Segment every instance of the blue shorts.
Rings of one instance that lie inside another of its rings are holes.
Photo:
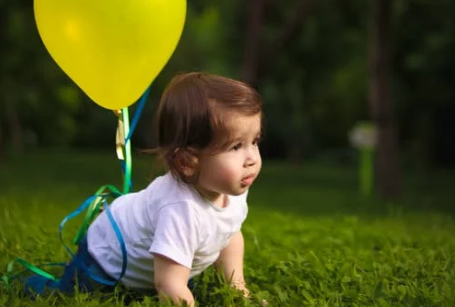
[[[66,267],[64,272],[60,280],[60,289],[64,292],[72,292],[78,287],[79,291],[88,292],[93,292],[97,290],[106,291],[114,291],[115,286],[104,283],[96,280],[103,280],[110,284],[115,284],[116,280],[108,275],[106,273],[103,269],[91,255],[88,250],[87,240],[86,235],[81,241],[77,252],[70,263]]]
[[[86,236],[81,241],[77,252],[73,258],[65,267],[63,274],[59,279],[54,281],[40,275],[33,275],[25,278],[25,287],[26,293],[33,296],[37,295],[42,295],[46,293],[56,291],[56,290],[66,294],[73,294],[76,289],[81,292],[93,292],[99,290],[103,292],[107,292],[114,291],[115,286],[96,281],[97,280],[103,280],[114,285],[116,280],[107,275],[105,272],[88,251]]]
[[[39,275],[32,275],[25,279],[25,283],[26,293],[33,296],[37,294],[42,295],[48,292],[57,291],[67,294],[73,294],[76,289],[80,292],[93,292],[98,291],[104,293],[114,293],[117,285],[108,285],[100,281],[106,281],[111,284],[115,284],[116,280],[108,275],[88,251],[87,238],[85,237],[80,241],[78,250],[74,257],[66,266],[60,279],[53,281]],[[120,285],[120,293],[126,294],[127,299],[139,299],[145,296],[157,296],[156,289],[129,289]],[[194,290],[195,284],[193,279],[190,279],[188,283],[189,290]]]

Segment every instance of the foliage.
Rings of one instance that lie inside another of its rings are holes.
[[[201,306],[261,306],[260,302],[264,299],[274,306],[454,306],[455,272],[454,268],[455,250],[453,209],[450,205],[454,195],[450,184],[453,180],[454,173],[443,173],[426,176],[410,173],[407,179],[408,193],[398,204],[387,204],[375,199],[366,199],[359,196],[356,190],[356,174],[353,169],[325,166],[318,163],[299,165],[276,163],[266,163],[264,170],[249,196],[250,210],[249,217],[243,229],[246,242],[245,274],[253,296],[249,303],[243,301],[240,294],[226,286],[212,270],[197,278],[195,293]],[[109,183],[119,186],[121,178],[114,154],[77,152],[68,153],[44,152],[13,158],[0,171],[0,266],[4,272],[7,263],[15,257],[21,257],[36,263],[67,260],[68,256],[58,237],[58,225],[64,217],[102,184]],[[33,301],[2,289],[0,293],[0,306],[124,306],[123,298],[119,296],[105,297],[78,294],[73,297],[66,297],[56,294]],[[134,189],[144,187],[151,177],[162,172],[149,158],[135,156]],[[81,221],[73,221],[64,230],[64,240],[69,242]],[[128,306],[157,306],[156,298],[145,298]]]
[[[296,146],[307,155],[320,154],[328,149],[348,147],[347,133],[357,121],[367,119],[368,63],[368,46],[371,7],[368,2],[356,0],[346,1],[317,1],[289,38],[281,43],[279,39],[288,21],[292,19],[296,10],[295,2],[287,0],[278,2],[264,0],[265,8],[259,41],[261,50],[257,55],[263,72],[258,87],[265,100],[268,136],[264,143],[265,155],[284,158]],[[50,57],[39,38],[34,22],[32,2],[28,1],[1,0],[0,24],[0,94],[0,126],[2,145],[12,143],[11,104],[16,110],[25,134],[35,135],[38,145],[74,147],[86,146],[97,147],[111,146],[115,130],[115,117],[109,112],[96,106],[63,73]],[[401,149],[418,162],[452,163],[455,147],[447,140],[453,138],[451,124],[455,111],[453,105],[454,89],[452,84],[455,61],[451,55],[455,45],[454,27],[451,17],[455,9],[454,1],[406,0],[393,3],[390,50],[393,98],[399,124]],[[153,112],[164,86],[175,73],[192,70],[203,70],[239,78],[243,69],[248,23],[248,5],[241,1],[224,0],[215,2],[199,0],[188,2],[188,15],[182,38],[171,60],[153,84],[149,101],[135,136],[137,146],[144,147],[154,143],[150,132]]]

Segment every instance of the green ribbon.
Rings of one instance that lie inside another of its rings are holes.
[[[129,134],[130,130],[129,121],[129,115],[128,108],[124,108],[122,109],[123,121],[124,133],[125,139],[124,137],[125,145],[124,143],[125,159],[124,179],[123,186],[123,193],[125,194],[129,193],[131,186],[132,163],[131,152],[131,140],[126,138]]]
[[[20,258],[16,258],[8,264],[7,269],[7,273],[9,274],[12,272],[14,263],[18,263],[35,273],[52,280],[55,281],[56,279],[55,277],[43,270],[39,268]]]
[[[130,191],[131,185],[132,162],[131,153],[131,140],[127,137],[130,133],[129,117],[128,108],[124,108],[120,111],[114,111],[118,118],[118,124],[116,138],[116,150],[118,158],[121,162],[123,174],[123,191],[125,195]]]
[[[111,185],[104,185],[95,192],[94,196],[97,196],[91,203],[87,209],[83,222],[76,235],[73,241],[74,244],[77,245],[85,234],[89,226],[99,212],[102,201],[106,196],[118,196],[122,194],[115,186]],[[107,195],[106,191],[110,191]]]
[[[34,273],[40,275],[53,281],[57,280],[54,276],[49,273],[30,263],[21,258],[15,258],[15,259],[9,262],[7,266],[7,269],[6,274],[1,277],[1,279],[4,283],[4,287],[8,290],[10,286],[10,282],[13,270],[13,267],[15,263],[17,263],[23,266]],[[48,263],[41,266],[53,266],[57,265],[60,266],[64,266],[64,264],[62,263]],[[23,271],[17,274],[16,275],[16,276],[20,274],[25,271]]]

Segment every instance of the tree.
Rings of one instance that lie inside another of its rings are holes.
[[[288,43],[298,31],[308,15],[311,13],[314,6],[317,0],[310,0],[300,1],[300,4],[294,9],[291,18],[289,18],[276,36],[267,44],[262,44],[260,39],[261,31],[264,25],[266,6],[267,2],[263,0],[251,0],[249,3],[249,12],[247,25],[244,62],[242,69],[242,75],[244,80],[256,88],[264,75],[269,72],[271,63],[275,61],[279,57],[283,47]]]
[[[399,195],[399,165],[397,133],[397,128],[392,101],[390,88],[389,65],[389,38],[391,7],[391,0],[374,0],[372,4],[372,15],[370,29],[370,38],[369,59],[370,65],[369,96],[370,114],[372,119],[378,130],[378,146],[376,164],[377,184],[380,195],[391,200]]]
[[[301,88],[302,73],[298,69],[294,69],[294,75],[285,74],[286,78],[274,78],[275,82],[270,82],[269,74],[281,75],[272,63],[289,63],[289,54],[282,53],[286,45],[295,40],[308,16],[311,12],[316,1],[312,0],[301,1],[297,7],[289,6],[285,9],[280,9],[287,6],[280,4],[278,10],[271,1],[259,0],[253,0],[249,2],[246,24],[247,29],[245,38],[244,57],[242,68],[242,79],[268,96],[269,100],[275,100],[275,105],[268,109],[275,115],[271,119],[271,128],[277,129],[276,134],[281,134],[286,158],[297,161],[301,159],[303,152],[306,125],[305,116],[302,105],[303,100]],[[282,16],[278,17],[283,25],[275,28],[271,19],[276,17],[278,11]],[[266,37],[262,34],[268,32],[276,33]],[[287,118],[286,123],[278,123],[283,118]],[[281,99],[275,96],[280,92]],[[267,11],[274,13],[267,16]],[[278,88],[283,89],[282,93]],[[274,28],[271,32],[269,28]]]
[[[22,127],[15,102],[15,98],[11,88],[12,85],[10,81],[10,77],[6,74],[2,74],[0,77],[0,86],[2,89],[0,99],[2,102],[0,109],[6,118],[5,123],[7,125],[14,151],[21,152],[23,148]],[[4,47],[0,50],[0,70],[3,72],[7,72],[11,73],[9,61],[11,60],[11,51],[3,46],[10,46],[11,42],[8,36],[9,19],[11,11],[4,0],[0,4],[0,45]]]
[[[259,61],[260,49],[260,35],[263,24],[264,7],[265,5],[264,0],[249,0],[249,6],[247,24],[247,29],[245,39],[244,57],[244,61],[242,69],[242,79],[253,86],[257,85],[257,78]]]

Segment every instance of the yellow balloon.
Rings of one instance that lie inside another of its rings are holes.
[[[116,110],[129,106],[137,100],[160,72],[171,56],[177,45],[184,27],[186,12],[186,0],[34,0],[34,10],[37,27],[41,38],[52,57],[61,68],[94,102],[107,109]]]

